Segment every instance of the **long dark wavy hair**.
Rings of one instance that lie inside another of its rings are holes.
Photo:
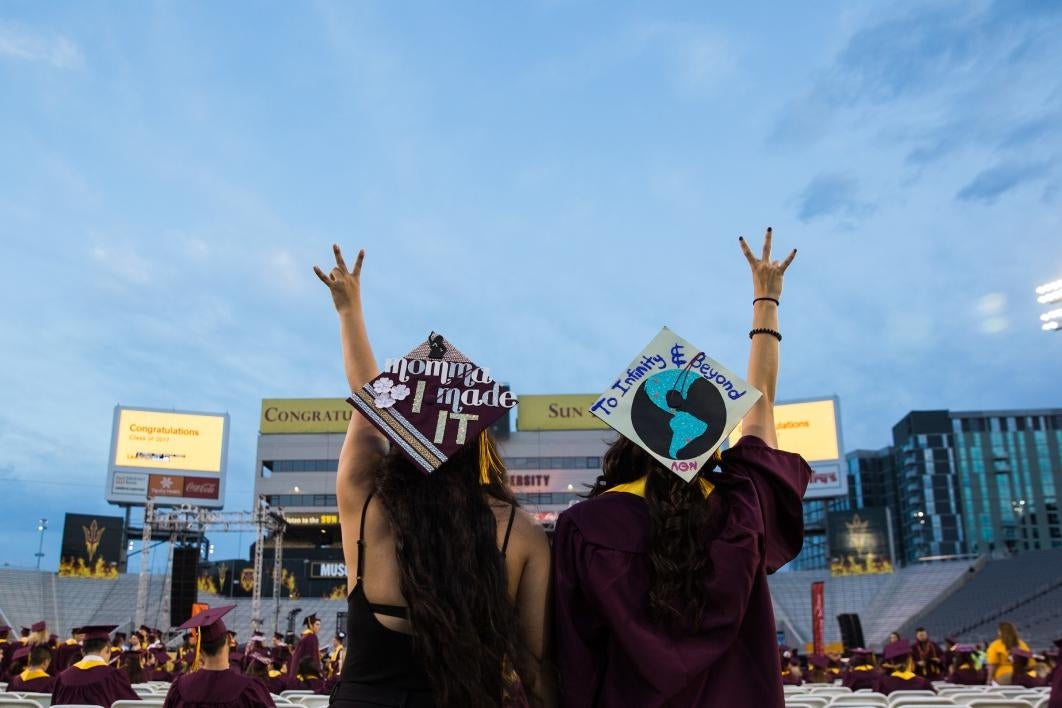
[[[504,689],[503,666],[514,666],[521,676],[528,660],[515,609],[510,602],[506,566],[497,544],[497,521],[487,498],[515,505],[516,501],[506,482],[504,465],[488,432],[464,447],[429,476],[393,448],[380,464],[375,479],[377,493],[392,526],[400,575],[400,588],[409,608],[414,650],[423,663],[438,705],[476,708],[500,705]],[[490,479],[488,484],[481,484],[481,477]]]
[[[603,457],[602,473],[588,492],[589,497],[597,496],[616,486],[646,477],[646,501],[650,518],[650,547],[648,558],[650,569],[649,616],[656,624],[677,631],[697,631],[709,600],[704,589],[714,570],[709,552],[710,544],[724,524],[728,511],[725,494],[712,493],[706,501],[699,480],[714,467],[702,468],[689,484],[666,468],[640,447],[621,436],[609,448]],[[726,483],[724,475],[714,475],[710,481],[717,487]]]

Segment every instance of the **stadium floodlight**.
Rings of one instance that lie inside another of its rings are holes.
[[[37,530],[40,534],[38,551],[35,555],[37,559],[35,568],[40,569],[41,560],[43,557],[43,543],[44,533],[47,529],[47,518],[39,518],[37,526]]]
[[[1042,304],[1047,304],[1062,301],[1062,278],[1042,285],[1036,288],[1036,293],[1038,296],[1037,301]]]

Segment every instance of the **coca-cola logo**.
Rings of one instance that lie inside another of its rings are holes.
[[[194,478],[185,478],[184,482],[184,496],[192,498],[213,499],[217,499],[219,495],[219,483],[217,479]]]

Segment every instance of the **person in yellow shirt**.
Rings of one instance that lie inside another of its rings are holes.
[[[1011,658],[1012,649],[1019,648],[1029,652],[1029,647],[1019,636],[1016,628],[1012,623],[1004,621],[999,623],[998,632],[998,638],[989,645],[987,651],[987,684],[993,684],[1010,685],[1013,673],[1013,666]]]

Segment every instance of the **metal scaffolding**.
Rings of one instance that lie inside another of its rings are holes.
[[[272,533],[275,545],[273,576],[273,595],[275,624],[279,621],[281,566],[283,539],[286,523],[281,513],[260,499],[254,512],[224,512],[186,505],[166,510],[156,510],[151,499],[147,502],[143,527],[141,556],[136,615],[136,626],[143,624],[146,613],[149,567],[149,547],[153,532],[166,531],[170,532],[170,551],[172,564],[172,551],[178,537],[200,536],[208,530],[223,531],[256,531],[256,539],[254,563],[254,588],[252,598],[252,628],[257,631],[263,626],[261,607],[261,590],[264,571],[263,547],[268,533]]]

